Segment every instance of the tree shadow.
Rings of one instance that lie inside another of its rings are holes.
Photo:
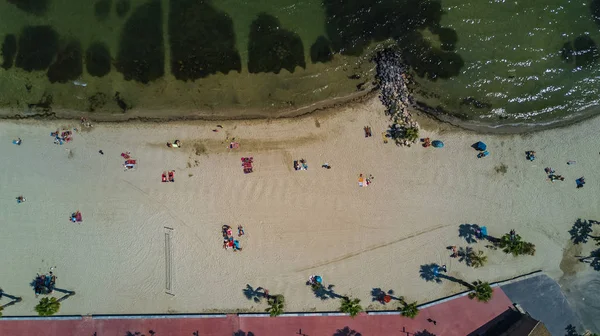
[[[102,77],[109,73],[111,69],[111,64],[112,62],[110,52],[108,48],[104,43],[100,42],[93,42],[88,48],[86,52],[85,59],[86,66],[87,72],[91,75],[95,77]]]
[[[430,332],[425,329],[424,330],[415,332],[413,335],[414,336],[436,336],[436,335]]]
[[[248,300],[251,300],[257,303],[261,301],[263,298],[267,298],[267,294],[264,289],[264,288],[260,287],[254,288],[248,284],[247,284],[243,291],[244,294]]]
[[[460,224],[459,229],[459,236],[460,238],[464,238],[468,244],[476,243],[478,238],[477,237],[477,230],[480,229],[480,226],[476,224]]]
[[[248,48],[248,71],[251,73],[271,72],[277,74],[284,68],[293,74],[297,65],[305,69],[306,65],[304,55],[304,49],[302,41],[297,33],[284,29],[278,19],[266,13],[260,13],[250,26],[250,30]]]
[[[472,266],[472,261],[471,256],[473,252],[473,248],[468,246],[467,248],[460,247],[458,252],[459,262],[465,262],[465,263],[468,267]]]
[[[108,17],[110,14],[112,4],[112,0],[98,0],[94,5],[94,14],[95,16],[98,21],[105,21]]]
[[[362,336],[362,334],[353,329],[351,329],[347,326],[342,329],[337,329],[333,336]]]
[[[165,55],[163,33],[163,23],[162,6],[160,0],[148,0],[147,2],[137,7],[125,23],[122,30],[119,42],[119,46],[115,66],[118,71],[123,74],[125,80],[133,80],[145,84],[164,76],[164,69]]]
[[[590,235],[593,230],[592,225],[597,223],[596,221],[588,220],[577,219],[570,230],[568,231],[571,236],[571,239],[574,244],[586,243],[591,238],[599,238]]]
[[[421,265],[420,268],[420,277],[426,281],[428,282],[432,281],[437,283],[441,283],[440,275],[438,271],[440,267],[438,264],[432,263],[431,264]]]
[[[318,62],[323,63],[329,62],[333,59],[333,55],[330,44],[329,40],[323,36],[319,36],[315,42],[311,45],[310,52],[311,61],[313,64]]]
[[[399,301],[403,301],[403,298],[394,296],[395,292],[391,289],[386,292],[387,291],[384,291],[380,288],[372,288],[371,293],[373,303],[374,302],[379,302],[383,304],[385,304],[386,303],[384,299],[385,296],[389,296],[391,299]]]
[[[579,336],[581,335],[577,332],[576,327],[570,324],[565,328],[566,334],[565,332],[565,336]]]
[[[345,297],[345,296],[337,294],[334,290],[335,285],[331,284],[327,285],[329,286],[321,285],[311,285],[311,287],[315,296],[316,297],[322,300],[335,299],[340,299]],[[311,284],[306,283],[309,285]]]
[[[234,331],[233,336],[254,336],[256,335],[252,332],[245,332],[241,330],[239,330],[235,332]]]
[[[169,5],[169,41],[171,53],[171,71],[176,79],[185,81],[203,78],[218,72],[226,74],[232,71],[241,72],[241,58],[236,47],[236,38],[232,19],[226,12],[217,10],[212,4],[210,0],[199,1],[195,0],[170,0]]]
[[[579,261],[585,263],[589,263],[593,270],[598,271],[600,271],[600,249],[595,249],[597,250],[592,251],[589,256],[577,256],[578,259],[579,257]]]
[[[22,301],[22,298],[11,295],[5,292],[0,288],[0,298],[1,300],[4,296],[5,297],[11,300],[11,301],[3,305],[0,305],[0,308],[5,308],[13,305],[17,303]]]

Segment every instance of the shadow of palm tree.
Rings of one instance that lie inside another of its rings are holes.
[[[449,275],[443,274],[440,273],[438,276],[440,279],[445,279],[453,282],[458,283],[466,287],[467,288],[472,288],[472,285],[469,283],[461,279],[459,279]],[[441,283],[441,280],[440,281]]]
[[[459,236],[460,238],[464,238],[468,244],[475,243],[477,242],[477,230],[480,229],[479,225],[475,224],[460,224],[459,229]]]
[[[233,336],[254,336],[256,335],[252,332],[245,332],[241,330],[239,330],[235,332],[234,331]]]
[[[338,329],[333,335],[334,336],[361,336],[363,335],[355,330],[351,329],[347,326],[342,329]]]
[[[391,290],[391,289],[386,292],[384,291],[380,288],[374,288],[371,290],[372,300],[374,302],[381,302],[379,303],[385,304],[384,298],[387,294],[391,299],[401,301],[403,300],[402,297],[395,297],[394,294],[395,294],[393,290]]]
[[[433,281],[437,283],[441,283],[442,282],[440,278],[439,274],[437,271],[441,267],[437,264],[433,263],[431,264],[421,265],[420,268],[420,277],[426,281]]]
[[[595,249],[597,250],[592,251],[589,256],[577,256],[581,262],[588,263],[589,263],[592,268],[596,271],[600,271],[600,249]]]
[[[9,307],[17,303],[22,301],[22,297],[18,297],[8,294],[5,292],[0,288],[0,299],[4,297],[5,297],[11,300],[11,301],[3,305],[0,305],[1,308],[4,308]]]
[[[425,329],[426,330],[419,331],[414,333],[413,335],[416,336],[436,336],[436,335],[430,332]]]
[[[467,266],[472,266],[472,261],[471,256],[473,252],[473,248],[471,247],[465,247],[467,248],[460,247],[458,253],[459,258],[459,262],[463,262],[464,261]]]
[[[344,298],[344,296],[337,294],[334,290],[335,285],[331,284],[327,286],[322,285],[318,286],[313,286],[312,288],[314,295],[318,298],[322,300],[333,299],[339,299]]]
[[[261,299],[266,298],[267,296],[264,289],[261,287],[254,288],[248,284],[247,284],[243,291],[244,294],[248,300],[251,300],[257,303],[261,301]]]
[[[600,237],[592,236],[591,234],[593,230],[592,225],[597,223],[596,221],[588,220],[577,219],[570,230],[568,231],[571,236],[571,239],[574,244],[586,243],[590,238],[595,239],[600,239]]]
[[[565,336],[579,336],[581,335],[577,332],[576,327],[571,324],[569,324],[565,329],[566,333]]]

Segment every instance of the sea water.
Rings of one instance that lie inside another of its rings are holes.
[[[27,113],[39,106],[54,110],[67,109],[90,113],[121,113],[115,94],[135,111],[155,116],[169,113],[180,116],[198,111],[208,111],[216,115],[239,115],[241,111],[257,111],[256,115],[289,110],[365,90],[372,81],[373,65],[368,59],[379,44],[398,44],[414,74],[416,99],[424,105],[457,117],[492,124],[547,123],[567,119],[588,111],[598,105],[598,52],[596,46],[600,33],[593,13],[599,14],[600,1],[482,1],[448,0],[434,1],[412,0],[262,0],[169,0],[34,0],[30,1],[4,0],[0,4],[0,38],[3,42],[3,66],[0,70],[0,107],[11,112]]]

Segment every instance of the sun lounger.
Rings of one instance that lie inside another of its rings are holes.
[[[244,157],[242,158],[241,158],[243,170],[244,174],[252,173],[253,171],[253,157]]]
[[[167,182],[167,174],[168,173],[164,172],[162,174],[162,182]]]

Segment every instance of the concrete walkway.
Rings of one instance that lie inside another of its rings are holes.
[[[338,313],[326,314],[299,314],[295,316],[286,315],[274,318],[246,314],[238,315],[178,315],[167,315],[147,317],[107,316],[79,317],[63,317],[43,319],[37,318],[5,318],[0,321],[0,335],[25,336],[156,336],[276,336],[284,335],[317,336],[364,336],[417,335],[425,330],[434,335],[455,336],[464,336],[476,330],[511,307],[512,303],[500,288],[495,288],[493,299],[487,303],[480,303],[463,296],[424,308],[415,319],[405,318],[394,312],[388,314],[379,312],[362,314],[353,319]]]

